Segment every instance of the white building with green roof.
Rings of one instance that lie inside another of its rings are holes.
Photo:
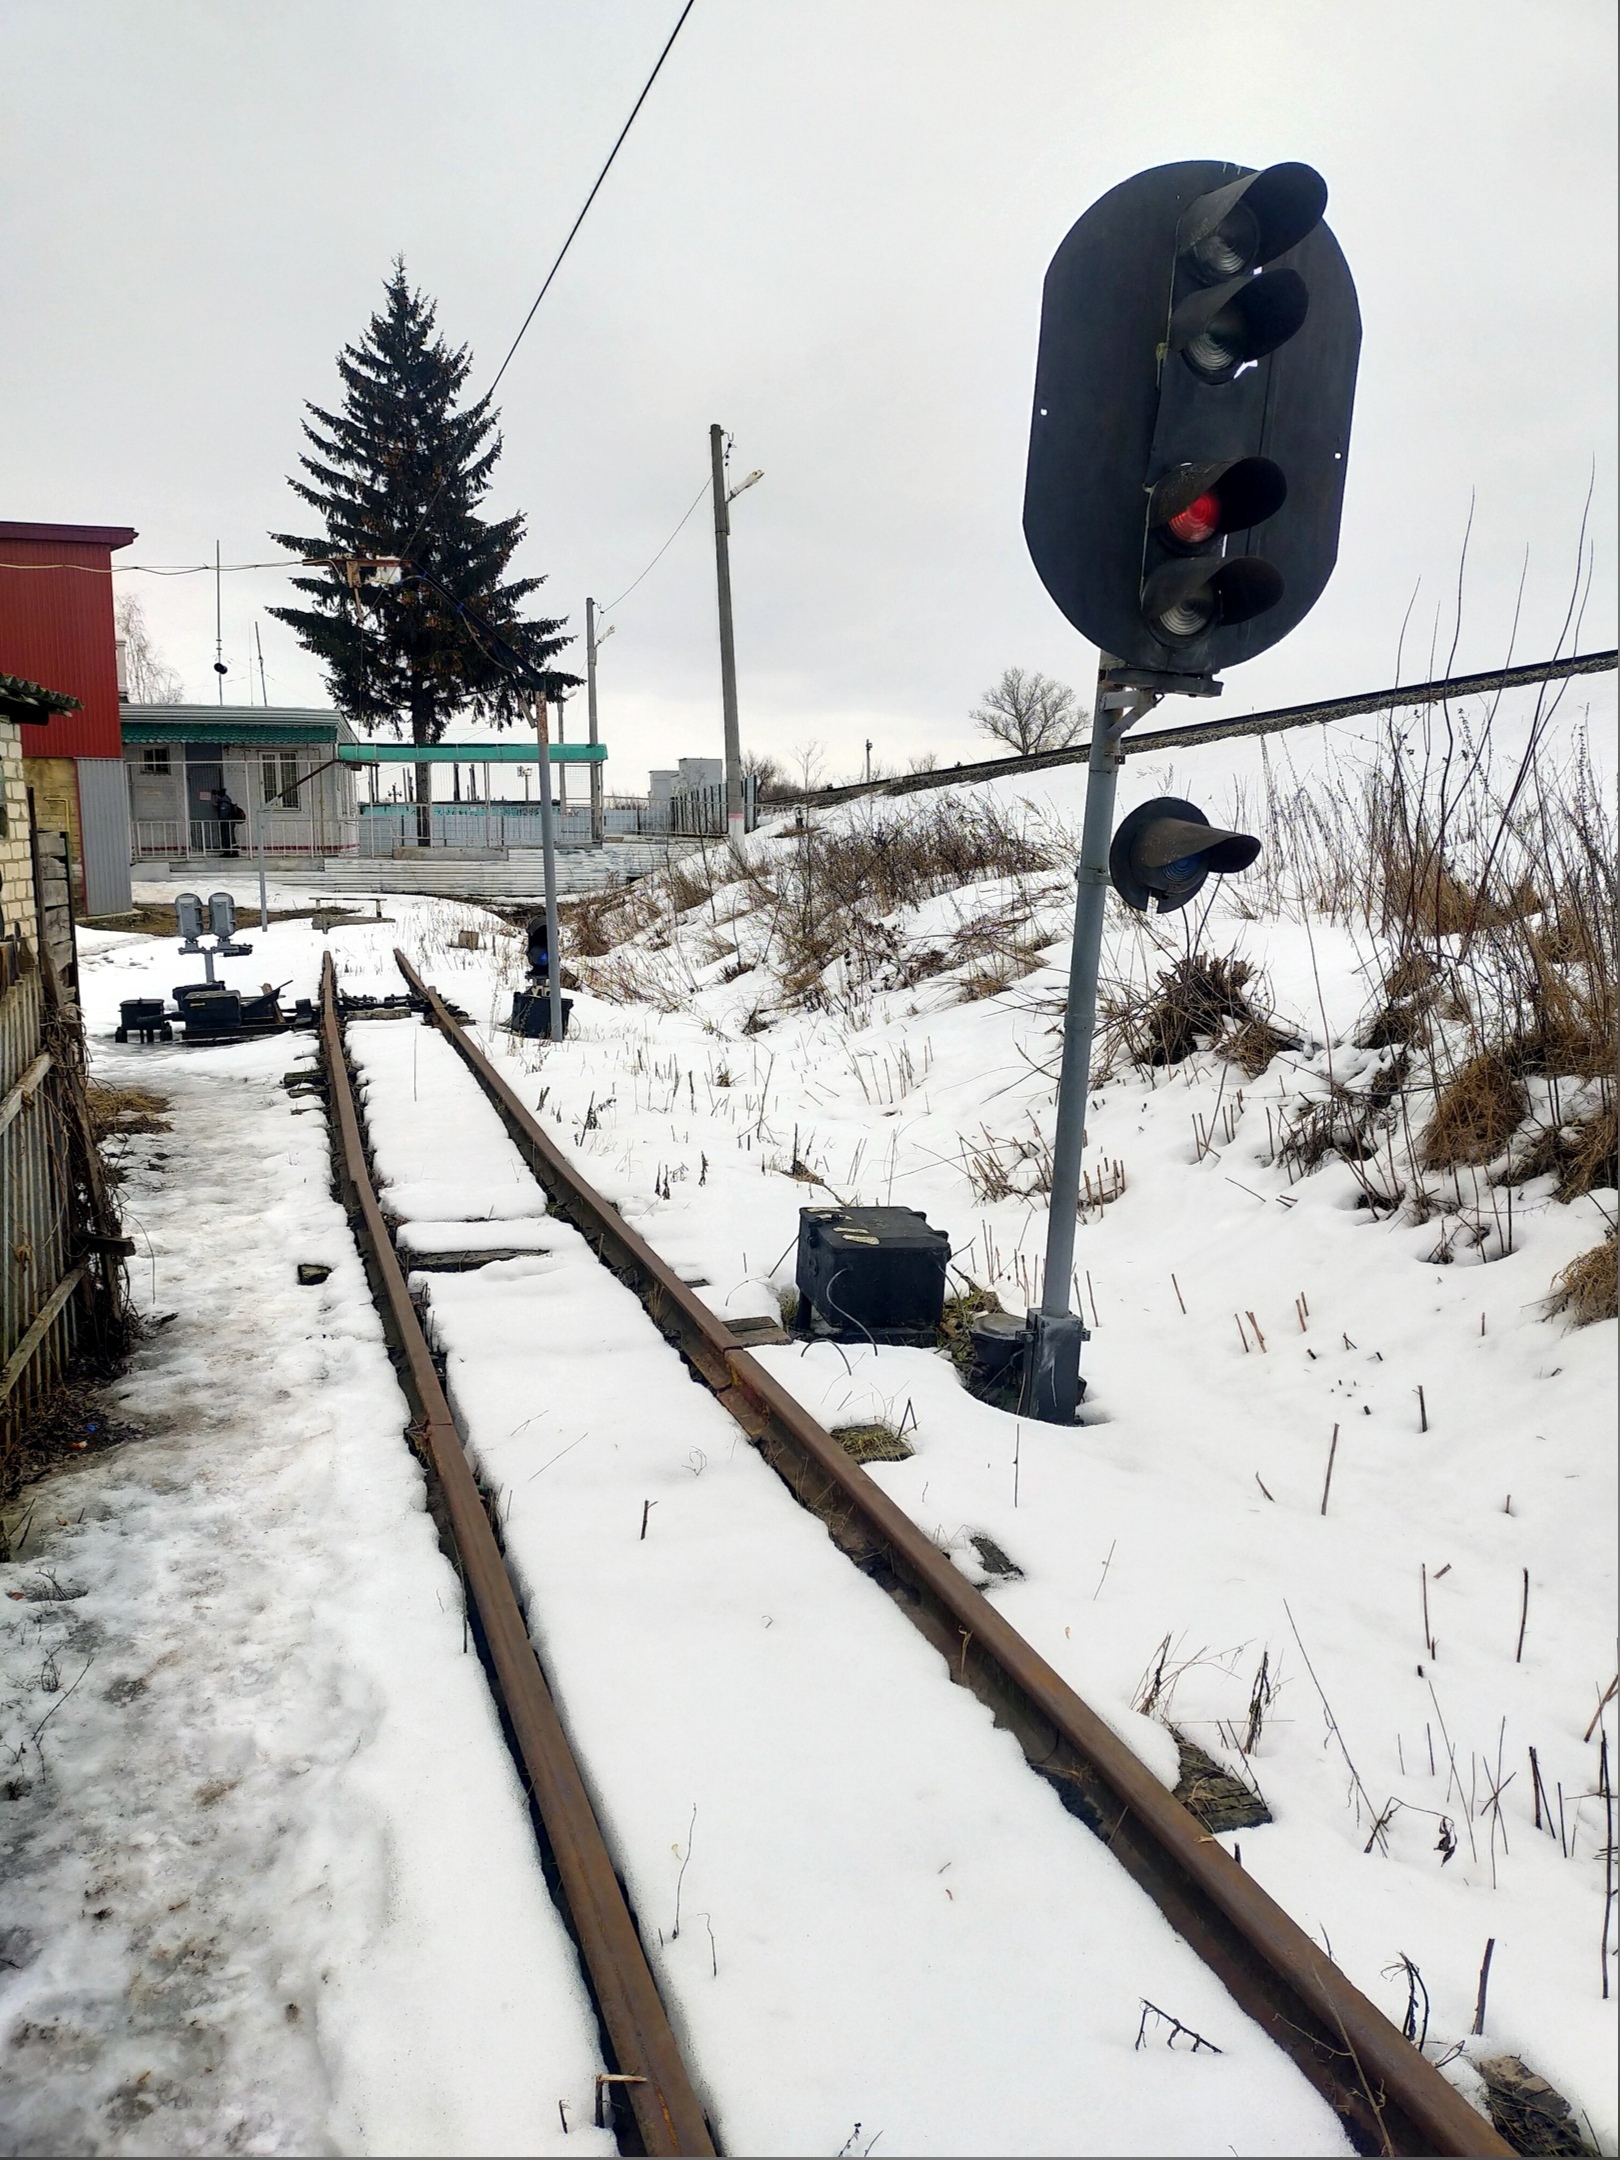
[[[234,706],[124,704],[120,715],[129,800],[132,860],[182,862],[262,852],[271,861],[313,863],[355,855],[360,844],[355,765],[338,762],[340,747],[354,748],[357,739],[347,720],[333,710]]]

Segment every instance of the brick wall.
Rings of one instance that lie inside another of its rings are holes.
[[[29,833],[29,814],[18,723],[0,718],[0,929],[6,930],[19,923],[30,949],[36,944],[36,917]]]

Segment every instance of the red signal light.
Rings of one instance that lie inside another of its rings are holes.
[[[1182,545],[1197,546],[1214,536],[1220,528],[1221,506],[1218,495],[1212,490],[1199,495],[1191,504],[1167,520],[1166,528],[1171,536]]]

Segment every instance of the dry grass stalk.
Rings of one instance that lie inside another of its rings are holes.
[[[1232,955],[1193,955],[1158,973],[1155,992],[1136,1017],[1132,1049],[1136,1063],[1162,1066],[1181,1061],[1217,1035],[1226,1019],[1247,1023],[1257,1017],[1244,990],[1255,974],[1251,964]]]
[[[1557,1198],[1566,1204],[1590,1191],[1615,1187],[1620,1181],[1616,1106],[1612,1101],[1565,1125],[1548,1124],[1534,1134],[1523,1154],[1510,1164],[1499,1182],[1521,1184],[1548,1173],[1557,1176]]]
[[[94,1137],[98,1145],[118,1134],[167,1132],[172,1128],[163,1113],[169,1108],[169,1100],[148,1090],[135,1087],[109,1087],[93,1081],[87,1083],[85,1091]]]
[[[1269,1020],[1255,1016],[1241,1024],[1217,1045],[1222,1056],[1237,1064],[1248,1078],[1255,1079],[1265,1072],[1278,1055],[1299,1047],[1297,1036],[1286,1033]]]
[[[1612,1232],[1603,1242],[1570,1262],[1554,1279],[1554,1288],[1547,1307],[1550,1315],[1565,1313],[1577,1327],[1620,1316],[1620,1273],[1617,1269],[1617,1238]]]
[[[1488,1163],[1503,1153],[1529,1110],[1529,1099],[1515,1061],[1503,1049],[1486,1049],[1469,1058],[1439,1092],[1432,1116],[1419,1141],[1419,1156],[1426,1167],[1443,1169]]]

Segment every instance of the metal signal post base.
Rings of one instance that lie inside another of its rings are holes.
[[[1122,739],[1128,728],[1159,701],[1153,689],[1116,686],[1108,654],[1100,657],[1091,743],[1057,1111],[1046,1255],[1040,1305],[1028,1311],[1019,1413],[1046,1422],[1073,1425],[1083,1390],[1079,1372],[1081,1347],[1089,1332],[1069,1304],[1084,1141],[1086,1108],[1117,778],[1123,760]]]

